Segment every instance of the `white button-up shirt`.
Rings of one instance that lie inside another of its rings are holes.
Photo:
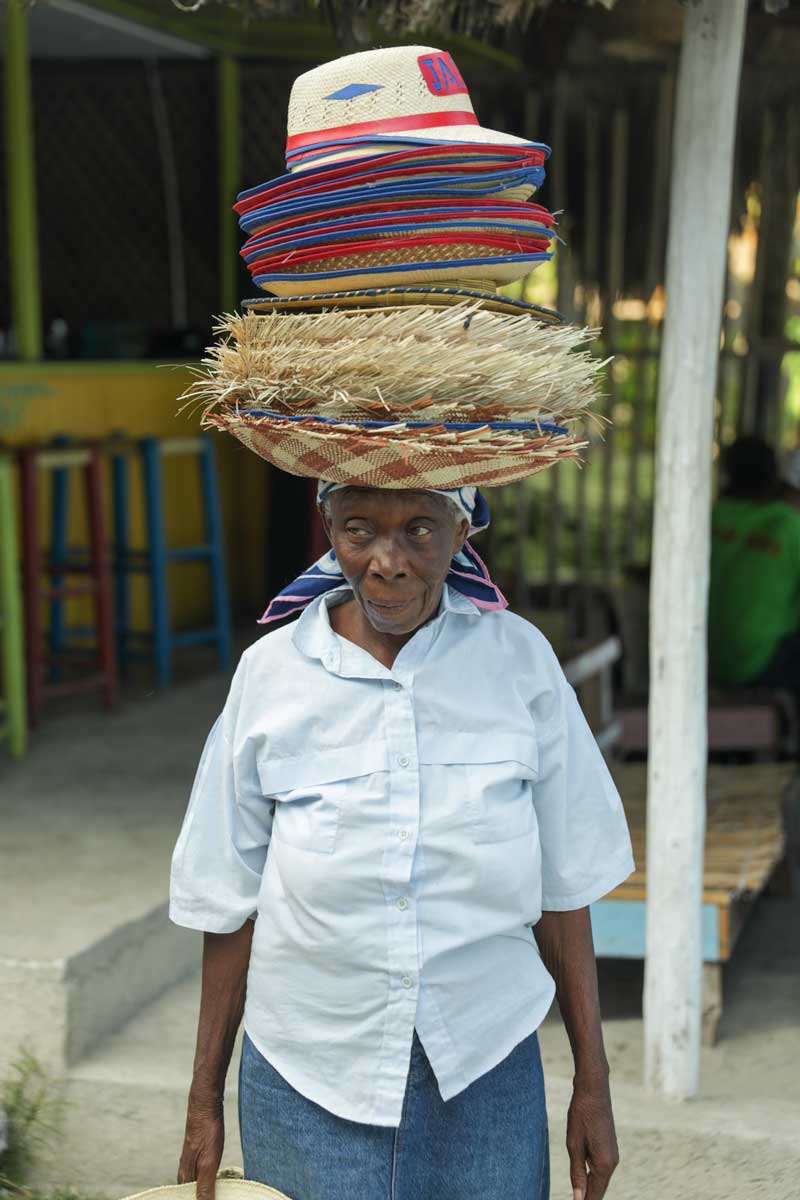
[[[590,904],[624,880],[634,868],[624,812],[610,774],[548,642],[534,626],[508,611],[484,612],[446,586],[438,615],[410,638],[390,669],[331,629],[328,608],[351,594],[344,587],[315,600],[297,621],[267,634],[242,655],[223,713],[209,735],[173,859],[170,914],[175,923],[225,934],[255,916],[244,1021],[246,1031],[264,1056],[296,1090],[340,1117],[381,1126],[398,1126],[415,1026],[446,1101],[494,1066],[541,1023],[554,997],[554,983],[541,961],[532,931],[543,910],[572,910]]]

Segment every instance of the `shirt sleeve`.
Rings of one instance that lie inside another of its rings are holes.
[[[225,708],[209,733],[198,767],[187,810],[173,854],[170,881],[170,919],[183,927],[217,933],[234,932],[256,914],[258,895],[272,828],[274,803],[263,796],[256,767],[254,743],[242,731],[241,713],[247,667],[243,658],[235,674]]]
[[[619,885],[635,870],[629,833],[621,800],[606,764],[582,712],[574,692],[558,666],[555,686],[558,694],[552,717],[539,732],[539,776],[532,790],[539,828],[542,857],[542,911],[566,911],[588,906]]]

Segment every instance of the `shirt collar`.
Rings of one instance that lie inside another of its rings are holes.
[[[342,640],[335,633],[330,624],[329,609],[353,594],[352,590],[346,583],[315,598],[301,614],[294,626],[292,640],[297,649],[308,657],[320,659],[329,670],[340,673],[342,666]],[[450,614],[468,617],[481,617],[482,611],[461,593],[445,584],[438,614],[424,629],[434,625]],[[359,652],[363,657],[375,663],[375,674],[389,674],[386,669],[364,652]]]

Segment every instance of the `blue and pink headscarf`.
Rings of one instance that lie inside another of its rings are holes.
[[[339,566],[335,552],[331,549],[278,594],[269,604],[259,623],[265,624],[300,612],[319,596],[341,586],[346,582]],[[491,579],[486,566],[469,542],[465,542],[463,548],[452,560],[445,582],[466,597],[479,609],[497,610],[507,608],[507,600]],[[475,534],[486,528],[490,522],[489,508],[480,491],[474,487],[463,487],[456,489],[425,489],[447,498],[469,522],[469,535]],[[320,506],[331,493],[349,485],[320,481],[318,485],[317,502]]]

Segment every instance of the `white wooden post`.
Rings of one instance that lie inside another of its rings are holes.
[[[647,946],[644,1003],[646,1085],[674,1098],[686,1098],[698,1090],[702,1004],[702,957],[701,930],[706,758],[706,639],[712,427],[730,198],[734,132],[747,0],[697,0],[686,6],[676,96],[666,280],[667,306],[660,371],[651,603],[649,741],[647,827]]]

